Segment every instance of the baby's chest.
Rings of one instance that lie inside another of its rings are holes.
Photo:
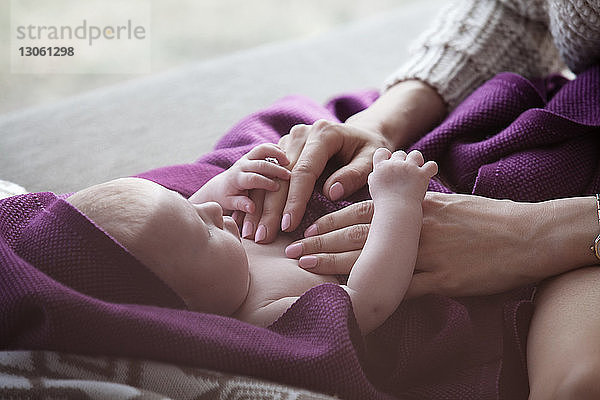
[[[245,303],[243,308],[248,311],[262,307],[266,304],[287,297],[295,297],[300,296],[311,288],[324,283],[338,283],[337,277],[329,275],[319,275],[300,268],[296,259],[290,259],[285,256],[285,249],[293,240],[281,234],[274,242],[268,245],[258,245],[251,241],[243,240],[248,255],[250,279],[250,285]]]
[[[249,297],[263,301],[270,301],[285,297],[300,296],[310,289],[324,283],[338,283],[338,279],[334,276],[328,275],[320,275],[304,270],[297,265],[297,260],[291,260],[280,257],[261,264],[250,266],[250,280]]]

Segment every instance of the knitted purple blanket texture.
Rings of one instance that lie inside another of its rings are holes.
[[[36,193],[0,200],[0,349],[40,349],[91,355],[108,355],[140,358],[258,377],[340,396],[345,399],[518,399],[528,397],[525,351],[528,324],[532,314],[532,286],[493,296],[456,299],[432,295],[404,302],[385,324],[363,340],[359,333],[348,296],[337,285],[322,285],[309,290],[273,325],[266,330],[230,318],[186,311],[180,298],[116,242],[58,196],[51,193]],[[600,192],[600,68],[594,67],[570,82],[557,77],[532,82],[511,73],[499,74],[466,99],[441,125],[412,146],[439,163],[444,184],[431,182],[430,190],[534,201]],[[214,150],[193,163],[156,169],[139,175],[188,196],[254,146],[263,142],[275,142],[294,125],[322,118],[339,122],[370,105],[378,97],[374,91],[338,96],[323,106],[299,96],[288,97],[240,121],[219,141]],[[346,201],[333,203],[319,193],[318,183],[299,232],[319,216],[366,197],[366,189]]]

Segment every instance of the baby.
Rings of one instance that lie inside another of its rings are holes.
[[[274,242],[267,245],[240,238],[238,227],[232,218],[223,215],[223,210],[232,211],[254,212],[255,206],[248,196],[250,190],[278,190],[278,179],[288,180],[291,172],[283,166],[290,164],[283,150],[273,144],[262,144],[253,149],[224,172],[214,177],[188,199],[151,181],[137,178],[124,178],[93,186],[73,194],[67,200],[121,244],[176,292],[191,310],[234,317],[258,326],[268,326],[278,318],[307,290],[322,283],[339,283],[337,276],[317,275],[299,267],[297,261],[285,257],[283,249],[294,240],[287,234],[280,234]],[[369,190],[374,203],[374,214],[366,243],[343,288],[349,294],[361,332],[367,334],[380,325],[392,314],[402,300],[413,274],[422,222],[422,203],[430,178],[437,173],[437,164],[431,161],[424,163],[421,153],[398,151],[392,154],[389,150],[380,148],[373,155],[373,171],[368,178]]]

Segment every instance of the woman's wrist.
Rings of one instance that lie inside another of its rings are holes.
[[[592,197],[574,197],[529,204],[514,214],[516,220],[520,220],[521,228],[523,234],[522,246],[518,251],[523,252],[523,272],[533,281],[537,281],[582,267],[598,263],[598,260],[590,248],[599,232],[598,223],[598,214],[596,210],[596,199]]]
[[[447,111],[443,100],[433,88],[419,80],[409,80],[398,83],[382,94],[380,98],[368,108],[349,118],[346,122],[351,125],[379,132],[384,136],[394,149],[403,148],[417,140],[440,122],[445,116]]]
[[[600,231],[595,197],[577,197],[560,199],[537,203],[537,222],[532,243],[533,247],[533,252],[540,261],[539,266],[542,278],[548,277],[586,266],[597,264],[599,261],[590,247]]]

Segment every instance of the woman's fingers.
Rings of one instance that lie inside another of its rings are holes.
[[[244,238],[254,238],[254,237],[262,212],[265,195],[265,191],[261,190],[250,190],[249,195],[250,199],[255,203],[255,209],[254,213],[246,213],[242,225],[242,231],[241,236]]]
[[[370,151],[364,150],[358,153],[346,164],[333,173],[325,182],[323,186],[323,193],[327,195],[333,201],[339,200],[356,191],[366,184],[368,176],[372,169],[373,161],[373,155]]]
[[[346,227],[358,224],[365,224],[370,223],[372,218],[374,209],[372,200],[368,200],[348,205],[347,207],[323,216],[315,221],[312,225],[308,227],[304,233],[304,237],[309,237],[322,234],[340,229]]]
[[[354,250],[360,250],[364,246],[369,230],[370,224],[357,224],[323,234],[299,240],[289,245],[285,251],[286,256],[290,258],[297,258],[303,255],[322,253],[336,253]]]
[[[292,172],[287,200],[284,208],[282,220],[282,226],[287,226],[286,231],[291,231],[297,227],[306,209],[307,202],[311,195],[317,179],[321,174],[330,158],[340,150],[344,142],[343,133],[333,124],[323,120],[318,120],[309,128],[309,134],[304,136],[305,142],[300,154],[292,169]],[[283,223],[283,221],[289,219],[290,223]],[[293,131],[289,134],[293,135]]]
[[[288,181],[280,181],[280,186],[278,191],[266,192],[262,206],[262,210],[260,218],[257,224],[254,238],[255,242],[266,243],[272,242],[276,237],[279,230],[282,219],[281,218],[283,208],[288,191]]]
[[[292,171],[288,196],[282,215],[282,226],[286,232],[296,229],[304,213],[316,181],[323,171],[328,161],[335,155],[338,161],[342,166],[327,179],[323,187],[323,193],[331,199],[336,200],[346,197],[365,185],[369,174],[372,170],[373,154],[380,147],[391,147],[391,143],[382,135],[378,132],[345,123],[337,123],[319,120],[310,125],[297,125],[280,142],[291,161]],[[300,153],[296,153],[298,149],[302,149]]]
[[[315,254],[301,257],[299,260],[299,266],[305,269],[318,274],[332,275],[337,274],[349,274],[353,266],[360,254],[361,250],[357,250],[340,253],[335,253]]]

